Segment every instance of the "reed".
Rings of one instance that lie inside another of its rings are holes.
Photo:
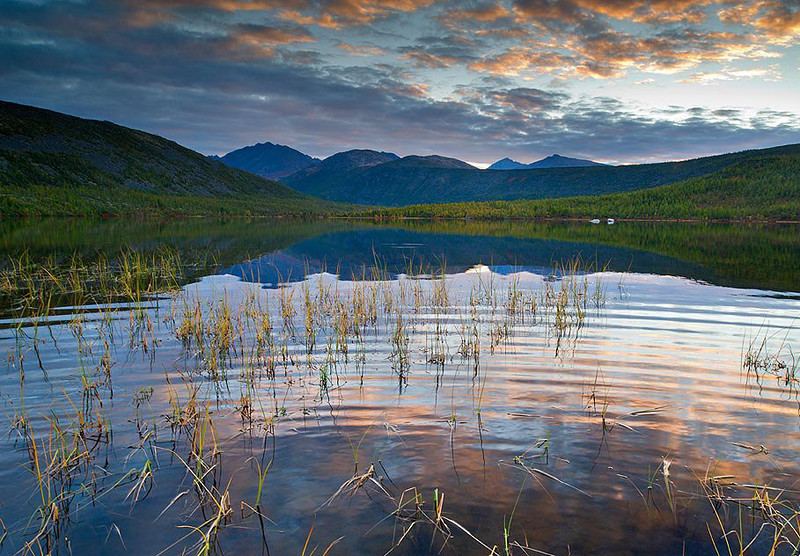
[[[26,446],[31,472],[36,479],[37,530],[29,536],[30,546],[49,551],[61,541],[81,498],[109,492],[100,460],[113,441],[115,380],[124,355],[137,354],[154,370],[163,368],[163,378],[127,397],[137,438],[130,450],[131,465],[115,477],[132,508],[160,488],[158,452],[168,450],[170,462],[184,466],[188,497],[196,497],[184,540],[200,555],[219,551],[225,527],[257,515],[263,534],[267,510],[263,501],[268,474],[277,461],[255,460],[255,498],[233,500],[232,478],[223,481],[223,441],[217,436],[222,424],[238,418],[241,438],[274,435],[283,422],[300,422],[324,408],[335,414],[338,394],[357,373],[363,393],[366,373],[389,364],[404,388],[418,362],[436,367],[436,389],[444,376],[459,379],[464,367],[450,364],[460,356],[471,371],[478,427],[482,431],[481,413],[492,355],[509,344],[520,330],[555,340],[555,356],[563,356],[563,342],[575,343],[590,314],[588,306],[602,307],[605,295],[600,285],[592,286],[577,262],[566,263],[539,289],[524,289],[518,274],[505,279],[492,272],[478,272],[471,288],[455,288],[443,265],[430,269],[410,260],[406,276],[391,281],[380,261],[354,275],[352,281],[311,278],[297,282],[283,279],[274,291],[233,287],[206,297],[189,287],[176,292],[186,275],[186,260],[168,249],[147,254],[125,250],[116,258],[99,257],[92,263],[73,257],[62,270],[47,269],[22,256],[0,275],[0,295],[22,294],[23,303],[15,307],[18,342],[13,359],[19,373],[20,403],[12,420]],[[444,547],[455,534],[465,534],[489,554],[492,550],[449,515],[444,490],[434,489],[426,502],[420,490],[394,491],[379,473],[383,465],[373,459],[364,473],[362,446],[369,427],[358,441],[350,441],[354,465],[353,474],[325,505],[365,492],[391,504],[398,531],[393,548],[425,529],[429,546]],[[77,354],[77,379],[65,410],[46,419],[48,432],[41,436],[25,405],[25,354],[34,354],[43,371],[46,366],[37,350],[53,327],[66,329]],[[532,461],[546,462],[550,452],[549,436],[519,462],[528,475],[560,483],[556,476],[533,467]],[[607,401],[603,401],[597,376],[588,403],[606,426]],[[525,552],[526,543],[512,540],[513,512],[505,526],[503,550]],[[66,325],[52,323],[60,302],[68,297],[74,308]],[[450,455],[455,471],[455,434],[458,422],[454,403],[450,417]],[[161,349],[174,356],[175,362],[161,358]],[[238,519],[231,509],[238,503],[242,510]],[[165,311],[157,297],[167,294]]]

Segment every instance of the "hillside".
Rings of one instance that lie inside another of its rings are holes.
[[[317,163],[319,159],[314,158],[288,146],[265,142],[241,148],[233,151],[220,158],[222,162],[229,166],[250,172],[257,175],[271,179],[277,179],[294,173]]]
[[[225,165],[161,137],[108,122],[82,119],[47,110],[0,101],[0,215],[154,214],[242,214],[246,213],[275,214],[318,213],[333,208],[331,204],[312,199],[283,185]]]
[[[435,155],[424,156],[414,155],[410,155],[395,161],[386,163],[396,168],[407,167],[419,167],[440,168],[463,169],[473,170],[477,168],[461,160]]]
[[[557,199],[481,202],[412,206],[399,208],[365,211],[364,214],[386,218],[413,217],[475,218],[480,219],[519,218],[604,218],[657,220],[662,219],[732,220],[740,219],[800,221],[800,154],[762,157],[743,161],[709,175],[693,178],[669,185],[623,193],[590,197],[578,197]]]
[[[620,166],[602,166],[496,171],[428,166],[409,167],[388,163],[328,173],[321,169],[311,178],[298,173],[285,179],[285,183],[302,192],[331,200],[355,202],[369,205],[400,206],[413,203],[418,204],[478,201],[556,198],[607,194],[660,186],[708,174],[749,159],[772,155],[800,154],[800,144],[741,152],[676,162]]]

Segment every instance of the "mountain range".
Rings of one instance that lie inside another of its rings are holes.
[[[524,164],[508,158],[504,158],[490,165],[487,169],[492,170],[506,170],[525,169],[548,168],[573,167],[602,166],[606,165],[589,160],[567,157],[562,156],[558,154],[554,154],[545,158],[529,164]]]
[[[509,159],[502,159],[486,170],[481,170],[463,161],[435,155],[399,157],[392,153],[364,149],[341,152],[280,178],[281,182],[302,193],[331,201],[380,206],[555,198],[601,195],[661,186],[712,173],[751,158],[779,154],[794,154],[800,151],[797,144],[783,147],[740,152],[675,162],[610,166],[586,160],[553,155],[528,165],[523,165]]]
[[[800,144],[741,152],[675,162],[614,166],[561,167],[498,171],[480,170],[462,162],[440,157],[408,157],[365,165],[355,164],[332,167],[323,163],[282,178],[282,182],[303,193],[333,201],[382,206],[398,206],[420,204],[571,197],[617,193],[665,185],[712,173],[745,160],[763,156],[800,153]],[[350,155],[342,153],[331,158]]]
[[[648,190],[670,184],[685,184],[693,178],[708,176],[698,200],[704,211],[682,201],[689,197],[670,194],[642,209],[648,219],[668,212],[659,205],[681,206],[681,216],[763,214],[773,220],[784,214],[791,218],[800,197],[795,176],[800,148],[797,144],[666,163],[611,166],[602,165],[482,171],[463,161],[435,155],[399,157],[393,153],[365,149],[345,151],[319,161],[289,147],[265,142],[238,150],[217,161],[156,135],[101,121],[83,119],[38,108],[0,101],[0,215],[174,214],[263,215],[311,215],[342,214],[365,210],[352,204],[389,207],[426,204],[519,201],[566,198],[567,205],[589,208],[594,201],[584,197]],[[736,190],[743,207],[722,213],[707,209],[733,202],[726,192]],[[494,204],[490,215],[537,214],[526,209],[522,213],[510,205]],[[551,204],[555,214],[574,215],[561,204]],[[251,173],[282,174],[279,182]],[[776,206],[768,212],[755,212],[769,203]],[[249,171],[228,166],[225,162],[246,167]],[[550,156],[550,163],[565,163]],[[753,195],[742,195],[751,186]]]
[[[221,157],[213,155],[209,157],[221,161],[229,166],[244,170],[271,179],[280,179],[314,167],[300,175],[307,176],[321,172],[351,170],[357,167],[373,166],[380,163],[393,161],[400,158],[393,153],[373,151],[365,149],[345,151],[328,157],[323,165],[321,160],[305,154],[289,146],[265,142],[236,149]],[[600,166],[605,165],[589,160],[566,157],[554,154],[545,158],[529,164],[524,164],[505,157],[492,164],[488,169],[496,170]],[[475,170],[474,166],[459,160],[436,155],[422,156],[413,155],[405,158],[410,162],[415,161],[421,166],[457,168]],[[348,164],[347,169],[342,164]],[[297,180],[300,176],[291,179]]]

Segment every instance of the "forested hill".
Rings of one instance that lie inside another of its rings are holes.
[[[459,203],[431,205],[422,205],[366,211],[362,214],[385,218],[422,217],[495,219],[504,218],[603,218],[656,220],[663,219],[800,221],[800,155],[774,155],[743,161],[709,175],[693,178],[669,185],[623,193],[598,196],[554,199]]]
[[[0,215],[24,214],[175,213],[257,212],[272,214],[320,211],[329,206],[278,183],[225,165],[161,137],[104,121],[83,119],[33,107],[0,101]]]
[[[749,159],[775,155],[800,154],[800,144],[746,151],[677,162],[618,166],[602,166],[499,171],[455,168],[430,165],[403,165],[388,163],[328,173],[319,172],[311,180],[299,175],[287,177],[286,182],[299,191],[327,199],[374,205],[393,206],[424,203],[444,203],[472,201],[506,200],[599,195],[660,186],[711,173]]]

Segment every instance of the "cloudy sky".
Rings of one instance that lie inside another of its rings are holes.
[[[391,150],[400,155],[436,153],[485,164],[508,155],[525,163],[555,152],[609,162],[670,160],[800,141],[800,0],[608,0],[501,0],[495,1],[371,0],[0,0],[0,98],[115,122],[160,134],[207,154],[222,154],[244,145],[267,140],[290,145],[321,158],[349,147]]]

